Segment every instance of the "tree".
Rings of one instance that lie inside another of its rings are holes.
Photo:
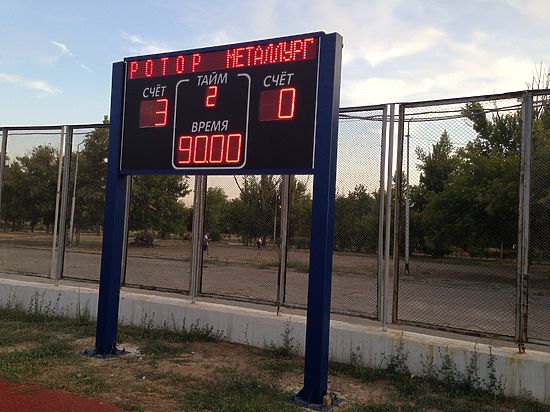
[[[77,230],[84,229],[94,229],[99,235],[103,222],[107,169],[107,153],[109,133],[108,128],[97,128],[85,137],[83,141],[83,148],[79,154],[73,154],[73,164],[76,163],[76,156],[79,156],[76,197],[75,220],[75,226]],[[105,116],[103,123],[108,125],[108,120]],[[74,164],[70,170],[75,170]],[[72,179],[76,178],[72,172]]]
[[[273,231],[273,226],[275,209],[278,204],[278,190],[280,179],[272,175],[263,175],[259,176],[249,175],[243,175],[239,184],[240,193],[239,200],[245,204],[242,205],[237,202],[232,202],[232,209],[233,218],[240,220],[237,224],[244,245],[250,244],[254,238],[261,237],[265,240]],[[242,222],[247,223],[242,226]]]
[[[457,156],[449,135],[446,129],[434,145],[429,153],[420,148],[415,149],[417,156],[421,163],[416,166],[421,172],[418,187],[411,187],[411,204],[413,205],[410,216],[412,238],[411,245],[419,247],[422,251],[437,257],[443,256],[449,253],[452,241],[449,234],[452,223],[456,221],[456,216],[450,216],[446,207],[441,203],[452,200],[440,194],[445,191],[448,181],[456,174],[460,160]]]
[[[511,247],[517,240],[518,184],[520,130],[518,113],[507,113],[503,115],[497,111],[490,119],[480,103],[472,103],[466,105],[461,113],[472,122],[472,127],[478,135],[464,147],[455,150],[446,131],[428,154],[417,148],[417,153],[421,162],[417,167],[422,171],[419,185],[411,190],[414,205],[412,215],[413,227],[420,228],[421,239],[415,238],[414,244],[420,246],[423,251],[435,257],[440,257],[448,254],[455,248],[467,250],[471,255],[482,254],[489,248],[498,248]]]
[[[216,241],[221,239],[221,233],[225,231],[224,222],[224,212],[227,202],[227,196],[222,187],[210,187],[207,189],[206,200],[204,230],[210,234],[210,239]]]
[[[290,247],[309,248],[310,244],[311,220],[312,200],[311,195],[307,190],[306,184],[296,179],[295,175],[290,177],[289,204],[288,244]]]
[[[173,175],[139,175],[132,178],[132,193],[130,211],[130,230],[141,231],[149,233],[157,232],[161,238],[166,238],[168,234],[173,233],[181,234],[185,227],[187,212],[186,208],[179,200],[189,193],[187,176]]]
[[[28,220],[32,232],[38,223],[43,223],[49,233],[54,221],[56,192],[58,165],[58,157],[56,149],[49,145],[40,145],[32,149],[31,153],[17,158],[22,174],[19,175],[22,190],[18,196],[22,195],[27,205],[25,216]],[[19,166],[12,165],[15,169]]]
[[[457,166],[457,159],[453,152],[453,147],[448,133],[445,130],[437,143],[433,145],[431,153],[427,153],[421,148],[416,149],[417,158],[423,163],[417,166],[421,173],[420,178],[420,182],[428,192],[442,192],[445,184],[456,170]]]
[[[26,182],[26,175],[22,168],[21,164],[17,160],[10,163],[8,158],[4,173],[4,177],[2,199],[2,220],[4,224],[9,223],[12,231],[22,228],[24,223],[28,220],[29,212],[30,187]]]
[[[335,202],[335,213],[334,246],[335,250],[371,253],[375,251],[377,246],[378,220],[378,209],[377,194],[369,194],[363,184],[354,187],[356,188],[346,196],[342,195],[337,195]]]

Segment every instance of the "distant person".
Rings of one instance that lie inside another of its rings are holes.
[[[257,240],[256,244],[257,250],[257,255],[260,256],[263,249],[263,241],[261,237],[260,236]]]
[[[203,253],[206,253],[207,257],[210,257],[209,250],[209,243],[210,239],[209,237],[209,233],[207,233],[204,235],[203,242]]]

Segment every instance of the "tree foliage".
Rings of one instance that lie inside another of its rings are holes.
[[[478,135],[462,148],[454,148],[446,130],[428,154],[417,148],[417,154],[420,161],[418,167],[421,172],[419,184],[411,189],[412,211],[411,216],[413,231],[412,245],[420,251],[439,258],[458,248],[473,255],[482,254],[490,248],[511,248],[517,241],[520,125],[518,113],[494,114],[490,117],[479,103],[466,104],[462,114],[472,122],[472,127]]]

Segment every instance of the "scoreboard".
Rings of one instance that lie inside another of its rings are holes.
[[[272,173],[288,171],[311,173],[314,167],[314,154],[319,68],[319,50],[324,32],[277,39],[265,40],[205,49],[126,58],[121,159],[120,170],[124,173],[240,173],[268,171]]]

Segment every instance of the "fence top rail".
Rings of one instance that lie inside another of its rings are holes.
[[[531,93],[534,95],[545,95],[550,94],[550,89],[536,89],[534,90],[526,90],[511,92],[496,94],[483,95],[454,98],[420,101],[398,103],[402,106],[409,108],[433,106],[474,102],[485,101],[509,99],[519,99],[526,93]]]
[[[1,127],[2,130],[13,131],[45,131],[60,130],[64,127],[70,127],[74,129],[102,128],[106,128],[109,127],[109,124],[97,123],[92,123],[88,124],[68,125],[56,125],[34,126],[5,126]]]
[[[421,101],[401,102],[374,105],[343,107],[338,110],[343,119],[354,118],[353,116],[346,116],[345,114],[349,113],[366,112],[370,111],[383,110],[389,105],[396,104],[406,108],[422,107],[475,102],[490,100],[517,99],[521,98],[526,93],[530,93],[534,96],[550,95],[550,89],[534,89],[530,90],[526,90],[495,94],[462,97]],[[0,126],[1,131],[42,131],[61,130],[64,126],[74,129],[108,128],[110,124],[100,123],[91,123],[89,124],[73,124],[55,125],[33,126]],[[372,116],[365,120],[381,120],[382,118]]]
[[[339,114],[346,113],[354,112],[371,111],[378,110],[382,110],[387,106],[384,104],[380,104],[378,105],[359,106],[349,107],[344,107],[339,109]]]

